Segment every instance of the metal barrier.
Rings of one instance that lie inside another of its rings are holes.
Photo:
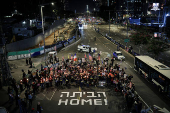
[[[120,45],[118,46],[125,50],[129,53],[133,55],[134,56],[139,56],[140,54],[136,52],[129,49],[129,48],[122,44],[116,41],[110,37],[109,36],[105,36],[106,38],[112,42],[117,45]],[[101,32],[95,31],[97,32],[103,36],[103,34],[99,33]],[[132,52],[131,53],[131,51],[132,51]]]

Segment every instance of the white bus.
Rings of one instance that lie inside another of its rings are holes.
[[[170,68],[148,56],[136,56],[135,58],[134,65],[134,69],[141,75],[146,79],[155,85],[160,92],[163,93],[170,98]]]

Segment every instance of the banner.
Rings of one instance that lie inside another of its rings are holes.
[[[13,56],[8,56],[8,60],[16,60],[17,59],[17,55],[11,55]]]
[[[33,57],[43,54],[44,54],[44,48],[42,47],[38,48],[22,51],[12,52],[8,52],[7,55],[8,60],[13,60],[26,58]],[[45,52],[49,52],[53,50],[55,50],[55,46],[57,49],[63,46],[62,43],[57,42],[57,43],[52,45],[46,46],[44,47],[46,47]],[[76,36],[74,36],[70,38],[69,41],[72,42],[75,37]],[[64,46],[67,46],[68,44],[69,43],[65,40],[66,41],[62,41],[64,42]]]
[[[31,54],[31,57],[34,57],[40,55],[40,51],[36,52],[35,52]]]

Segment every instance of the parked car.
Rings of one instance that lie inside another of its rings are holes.
[[[125,58],[122,53],[121,51],[114,51],[113,56],[116,58],[114,59],[121,60],[125,60]]]

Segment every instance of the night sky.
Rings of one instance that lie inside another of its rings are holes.
[[[0,16],[4,15],[8,15],[12,13],[10,12],[15,10],[13,9],[18,9],[20,12],[23,11],[25,12],[30,11],[30,12],[36,10],[38,4],[42,2],[47,3],[49,3],[53,1],[55,2],[57,0],[25,0],[27,1],[23,0],[18,0],[12,1],[14,0],[10,1],[12,0],[4,0],[6,1],[2,1],[4,2],[0,4]],[[89,11],[93,11],[94,7],[95,9],[95,5],[93,1],[94,0],[68,0],[69,2],[69,8],[70,10],[75,12],[75,9],[77,13],[84,13],[87,9],[86,10],[86,5],[89,5]]]
[[[89,5],[89,10],[91,11],[95,8],[95,4],[94,4],[93,0],[69,0],[69,6],[70,10],[75,11],[75,9],[77,13],[85,12],[87,9],[86,10],[86,5]]]

